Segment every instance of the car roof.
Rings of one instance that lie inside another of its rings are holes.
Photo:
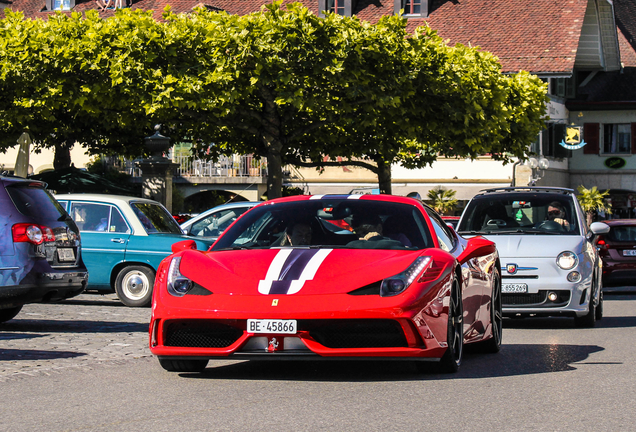
[[[601,221],[601,222],[605,223],[611,227],[614,226],[636,226],[636,219],[613,219],[611,220],[605,220]]]
[[[525,187],[510,187],[494,188],[486,189],[482,190],[475,195],[475,198],[482,196],[495,194],[518,193],[528,192],[529,193],[548,193],[565,195],[569,195],[574,193],[573,189],[557,187],[531,187],[527,186]]]
[[[144,198],[137,197],[116,195],[106,194],[92,194],[74,193],[69,194],[56,194],[54,195],[57,200],[76,200],[95,201],[113,203],[128,203],[132,201],[141,202],[141,201],[150,203],[161,204],[156,201]]]
[[[41,187],[46,187],[46,183],[39,180],[37,180],[14,176],[8,175],[0,175],[0,179],[3,183],[7,184],[18,183],[26,183],[24,182],[33,183],[38,183],[36,184],[43,186]]]
[[[265,202],[265,204],[269,204],[282,202],[299,201],[308,200],[331,199],[354,200],[365,200],[378,201],[402,203],[414,205],[418,203],[424,206],[423,202],[414,198],[396,195],[382,194],[323,194],[321,195],[297,195],[275,199]]]

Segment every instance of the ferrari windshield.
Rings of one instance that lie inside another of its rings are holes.
[[[305,247],[311,248],[318,247],[335,248],[416,250],[434,246],[426,221],[420,210],[412,205],[390,202],[355,199],[331,199],[323,198],[262,205],[249,210],[226,231],[213,246],[212,250],[256,248]]]
[[[545,235],[554,234],[579,235],[578,216],[572,199],[569,195],[538,193],[494,193],[483,195],[472,200],[465,210],[457,230],[461,234],[540,234]]]

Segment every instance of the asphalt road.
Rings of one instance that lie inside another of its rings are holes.
[[[424,430],[429,431],[595,431],[634,430],[636,411],[632,406],[636,396],[636,294],[606,294],[605,317],[594,329],[575,329],[571,319],[506,320],[504,331],[504,346],[498,355],[467,353],[459,373],[451,375],[419,374],[411,364],[394,362],[211,362],[203,374],[179,374],[164,372],[147,349],[147,326],[150,310],[122,307],[113,296],[84,295],[60,304],[26,306],[17,318],[0,326],[0,431],[263,431],[267,430],[326,431]]]

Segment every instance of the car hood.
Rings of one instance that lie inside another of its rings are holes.
[[[182,274],[210,291],[220,294],[254,295],[271,294],[292,294],[309,295],[346,293],[376,282],[404,271],[423,251],[369,250],[335,249],[284,248],[280,249],[219,251],[205,253],[194,251],[185,251],[181,256],[180,270]]]
[[[580,236],[532,235],[483,235],[488,239],[496,243],[500,257],[505,258],[551,258],[555,257],[560,253],[567,250],[579,254],[583,252],[584,238]]]

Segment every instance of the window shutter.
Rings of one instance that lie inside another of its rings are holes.
[[[584,151],[584,154],[599,154],[599,123],[585,123],[583,130],[583,139],[588,143],[583,147]]]
[[[631,123],[631,152],[632,154],[636,154],[636,123]]]

